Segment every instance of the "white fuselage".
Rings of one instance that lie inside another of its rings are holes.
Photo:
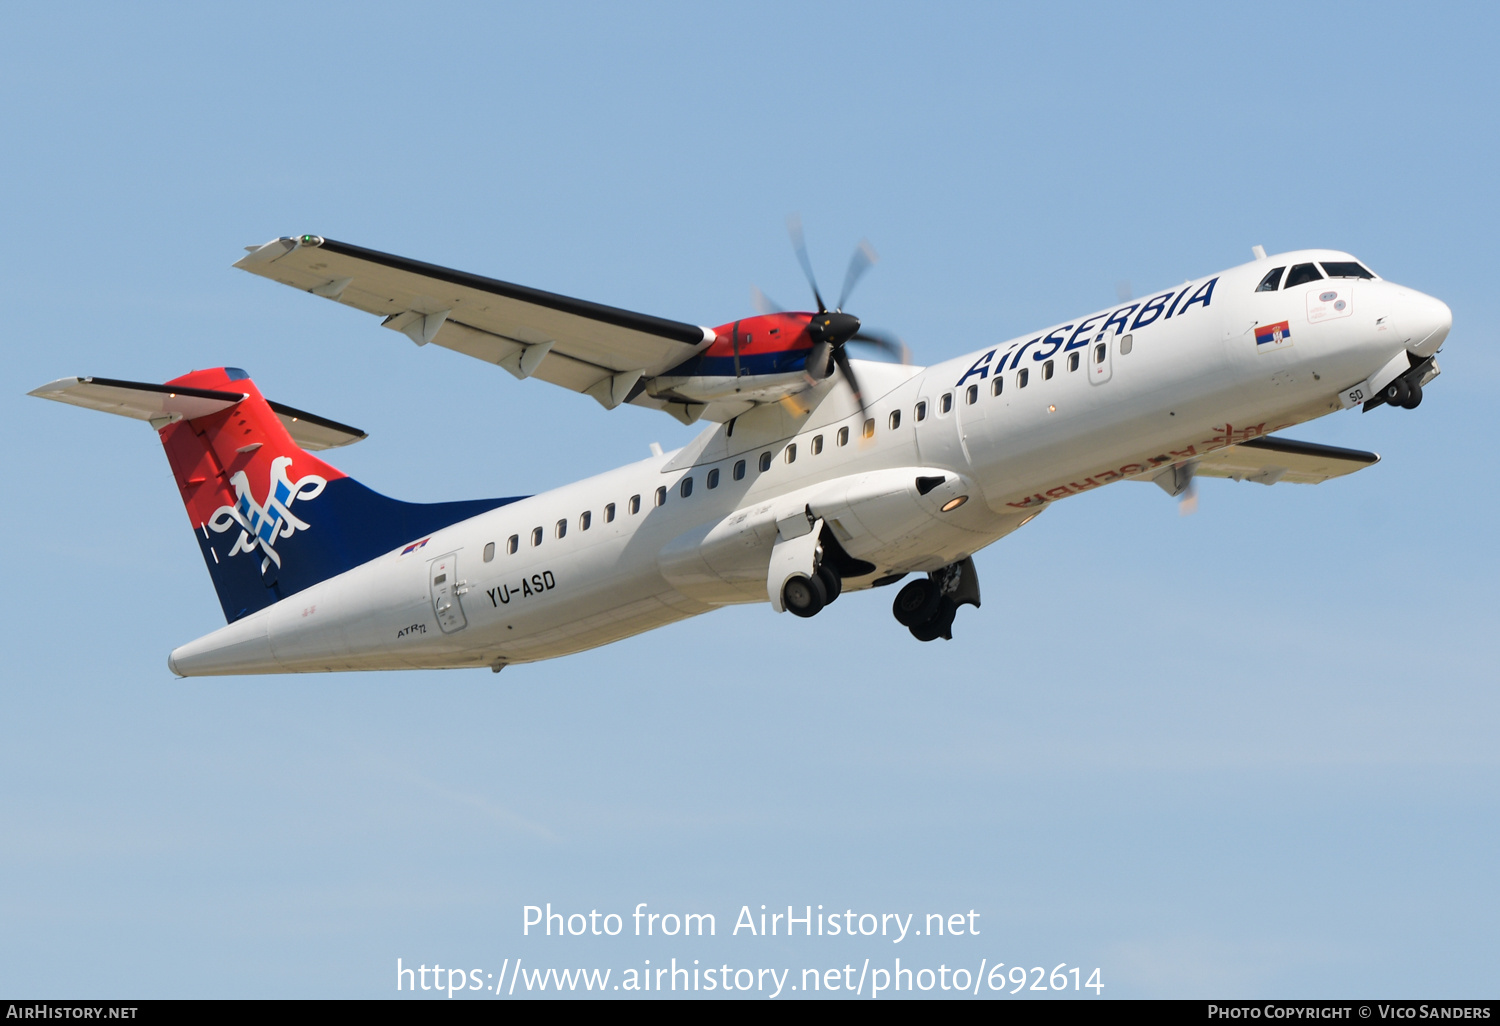
[[[1271,266],[1354,258],[1330,251],[1301,251],[1260,260],[926,368],[881,364],[858,365],[868,405],[863,417],[838,376],[785,403],[760,406],[727,425],[713,425],[687,447],[504,506],[436,533],[417,549],[388,553],[175,650],[168,665],[182,675],[507,665],[581,651],[730,603],[773,600],[766,579],[779,524],[803,512],[826,521],[850,556],[875,565],[876,572],[845,582],[849,591],[901,572],[933,571],[967,557],[1030,520],[1050,502],[1123,479],[1148,479],[1202,454],[1339,410],[1341,391],[1378,378],[1408,351],[1429,357],[1442,341],[1452,317],[1439,301],[1383,280],[1333,279],[1271,292],[1254,291]],[[1287,322],[1288,338],[1256,343],[1257,328]],[[943,485],[921,495],[910,483],[922,475],[943,477]],[[1337,309],[1318,298],[1332,289],[1345,305]]]

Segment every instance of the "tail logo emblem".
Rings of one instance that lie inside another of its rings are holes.
[[[287,474],[292,458],[276,457],[272,463],[264,507],[255,501],[246,472],[238,471],[230,480],[238,497],[235,505],[219,506],[208,523],[209,528],[219,534],[238,528],[241,534],[229,553],[231,557],[240,553],[262,552],[261,572],[265,573],[271,565],[281,567],[281,559],[274,547],[277,540],[308,529],[310,525],[291,513],[290,506],[297,500],[310,500],[320,495],[327,483],[324,477],[309,474],[293,482]]]

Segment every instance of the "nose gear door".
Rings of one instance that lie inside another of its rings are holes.
[[[460,596],[467,591],[466,583],[457,578],[457,553],[451,553],[434,559],[430,564],[430,592],[433,610],[443,633],[453,633],[463,629],[467,623],[461,605]]]

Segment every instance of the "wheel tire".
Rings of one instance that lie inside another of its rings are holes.
[[[908,583],[898,592],[893,603],[893,614],[898,622],[909,628],[929,621],[937,610],[941,599],[941,592],[930,578],[922,578]]]
[[[947,599],[940,601],[938,609],[928,621],[911,627],[910,630],[914,637],[924,642],[940,639],[951,640],[951,628],[958,607]]]
[[[824,565],[817,570],[817,575],[824,587],[826,598],[825,604],[832,604],[842,594],[842,579],[838,572],[830,566]]]
[[[1403,405],[1405,409],[1411,410],[1415,409],[1421,404],[1423,397],[1423,391],[1420,384],[1414,382],[1410,385],[1409,392],[1409,396]]]
[[[1381,394],[1388,404],[1394,407],[1404,407],[1410,397],[1410,387],[1404,378],[1399,378],[1386,385]]]
[[[785,609],[800,617],[812,617],[822,610],[827,601],[823,583],[817,576],[811,578],[799,575],[792,578],[784,584],[782,598]]]
[[[928,642],[938,639],[942,634],[942,625],[933,621],[912,626],[908,629],[913,637],[922,642]]]

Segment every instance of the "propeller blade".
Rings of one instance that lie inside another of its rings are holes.
[[[1170,480],[1164,479],[1158,482],[1161,486],[1179,499],[1178,511],[1180,516],[1189,516],[1196,512],[1198,505],[1198,493],[1195,472],[1196,466],[1195,462],[1188,462],[1172,469]]]
[[[1188,516],[1194,514],[1198,508],[1198,491],[1195,479],[1190,478],[1188,485],[1181,494],[1178,508],[1179,516]]]
[[[812,289],[818,307],[817,312],[821,313],[828,310],[820,295],[807,251],[800,216],[794,213],[788,216],[787,223],[788,231],[796,254],[806,277]]]
[[[784,312],[783,308],[756,286],[752,286],[751,292],[752,306],[762,315],[776,314]]]
[[[862,394],[844,346],[840,345],[833,348],[833,358],[838,368],[851,388],[862,415],[865,411],[865,405],[862,398]]]
[[[861,240],[850,259],[842,291],[836,309],[842,310],[853,288],[866,271],[878,261],[878,255],[867,240]]]
[[[910,364],[910,351],[903,341],[897,336],[886,333],[862,330],[851,337],[849,341],[876,347],[902,364]]]

